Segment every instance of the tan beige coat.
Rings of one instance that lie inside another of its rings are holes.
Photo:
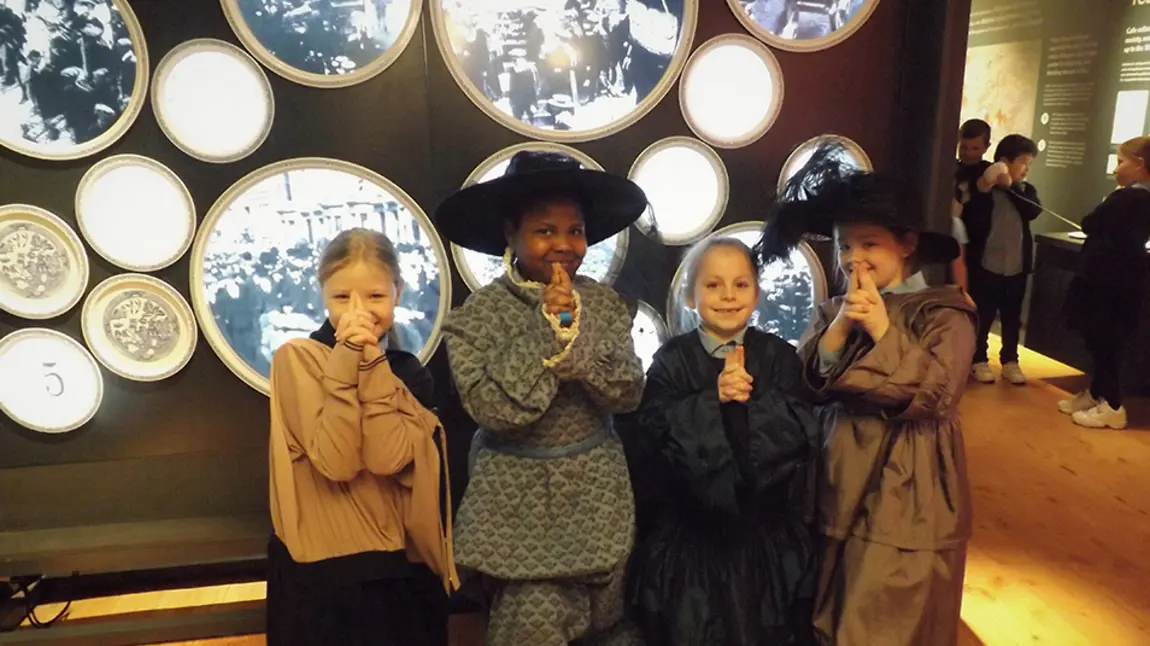
[[[816,315],[809,341],[801,348],[807,381],[825,403],[829,429],[819,501],[823,532],[828,539],[816,610],[815,627],[821,643],[839,646],[946,646],[956,642],[966,546],[971,533],[970,497],[958,404],[965,389],[974,349],[976,317],[974,308],[959,288],[947,287],[884,296],[892,327],[876,345],[861,331],[852,336],[840,360],[825,378],[820,375],[817,343],[840,307],[840,298],[822,305]]]

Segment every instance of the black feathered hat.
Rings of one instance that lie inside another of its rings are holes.
[[[637,220],[647,208],[648,201],[642,189],[629,180],[601,171],[582,168],[580,162],[566,155],[552,152],[520,151],[513,156],[503,176],[496,179],[468,186],[453,194],[438,206],[433,217],[436,228],[452,242],[469,249],[500,257],[507,245],[504,232],[505,222],[521,215],[518,211],[526,200],[545,195],[569,195],[578,201],[583,211],[588,246],[611,237]]]
[[[838,148],[832,144],[825,144],[817,148],[807,163],[789,179],[769,209],[762,237],[755,249],[765,264],[787,257],[805,236],[815,236],[827,239],[833,237],[835,224],[873,224],[896,230],[918,233],[916,255],[922,263],[948,262],[959,256],[959,243],[951,236],[926,230],[921,201],[912,185],[903,179],[882,173],[860,171],[843,164],[838,158]]]

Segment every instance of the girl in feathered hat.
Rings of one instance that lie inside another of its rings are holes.
[[[644,375],[630,335],[634,312],[612,288],[576,274],[588,246],[609,238],[634,222],[648,206],[642,189],[626,179],[580,167],[577,161],[557,153],[517,152],[503,177],[471,186],[451,196],[436,210],[435,225],[450,241],[473,250],[504,257],[506,272],[448,315],[444,328],[452,373],[463,407],[480,427],[473,440],[471,476],[456,521],[455,560],[463,569],[480,575],[490,604],[487,643],[492,646],[559,646],[570,643],[618,646],[640,643],[637,634],[624,619],[624,576],[635,535],[634,502],[623,448],[612,427],[612,415],[635,410],[643,393]]]
[[[976,311],[959,287],[928,287],[918,267],[927,263],[946,263],[958,255],[954,238],[924,230],[921,206],[909,184],[888,175],[847,171],[835,160],[832,148],[824,147],[795,175],[774,205],[758,247],[766,263],[785,257],[806,233],[834,238],[839,268],[850,285],[845,294],[819,306],[801,351],[806,381],[828,407],[830,425],[818,506],[826,542],[815,612],[815,630],[820,643],[838,646],[944,646],[956,644],[967,542],[971,532],[970,498],[958,405],[967,383],[975,341]]]

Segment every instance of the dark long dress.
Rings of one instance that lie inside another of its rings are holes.
[[[814,482],[821,448],[821,429],[803,391],[800,360],[788,342],[750,328],[745,335],[745,368],[755,379],[750,403],[719,403],[716,383],[724,362],[707,354],[695,330],[670,340],[655,356],[639,413],[624,424],[631,427],[632,464],[640,517],[639,542],[634,553],[629,599],[650,644],[669,646],[749,646],[811,643],[811,608],[818,562],[812,536]]]

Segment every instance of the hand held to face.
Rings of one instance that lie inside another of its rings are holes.
[[[337,339],[341,342],[348,341],[353,344],[364,346],[374,346],[378,349],[378,338],[374,332],[377,324],[375,316],[365,310],[361,298],[353,291],[349,299],[349,307],[340,318],[336,335]]]
[[[861,326],[874,341],[878,342],[885,334],[889,328],[889,318],[882,295],[878,289],[870,270],[861,266],[856,268],[855,272],[858,276],[857,282],[852,282],[853,287],[848,293],[844,301],[845,313],[848,318]]]
[[[752,392],[753,377],[745,369],[745,351],[743,346],[739,346],[726,355],[724,361],[724,368],[718,379],[718,389],[720,403],[728,403],[732,401],[746,403],[749,399]]]
[[[551,314],[561,316],[565,312],[569,314],[574,310],[573,286],[568,275],[560,263],[552,263],[552,280],[544,289],[543,298],[545,311]],[[563,322],[564,326],[570,325],[570,320]]]

